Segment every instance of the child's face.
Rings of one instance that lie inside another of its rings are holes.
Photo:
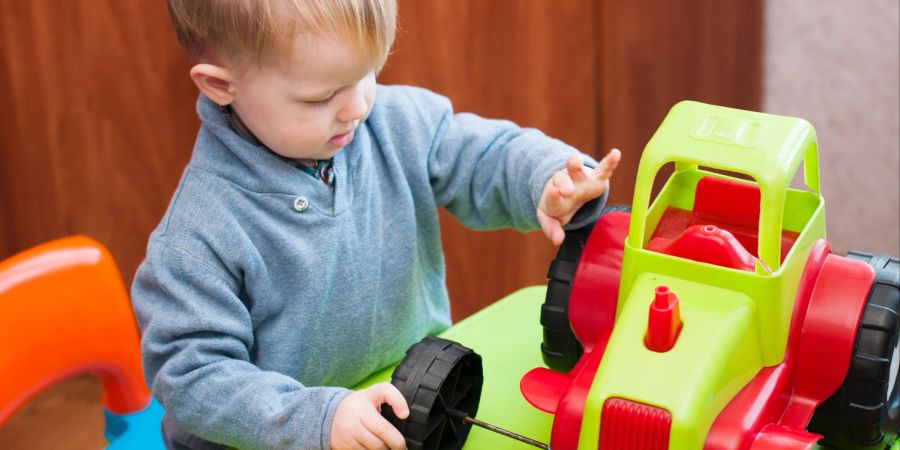
[[[345,44],[329,37],[301,33],[295,41],[290,55],[276,62],[259,67],[253,64],[246,64],[242,70],[234,72],[233,108],[245,126],[268,148],[282,156],[295,159],[329,159],[352,141],[355,130],[371,111],[375,95],[375,71],[372,63],[361,57]]]

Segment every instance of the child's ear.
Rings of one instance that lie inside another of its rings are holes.
[[[222,106],[230,104],[234,99],[234,77],[231,71],[221,66],[210,64],[202,63],[193,66],[190,71],[190,75],[195,84],[201,92],[214,102]]]

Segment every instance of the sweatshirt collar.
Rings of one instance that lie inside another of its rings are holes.
[[[229,123],[231,119],[226,111],[201,93],[197,102],[197,111],[202,123],[191,161],[191,165],[213,173],[245,188],[257,192],[293,194],[300,190],[307,191],[312,183],[318,188],[328,189],[322,183],[297,169],[295,162],[274,153],[250,135],[238,132],[236,127]],[[369,139],[362,124],[352,142],[333,157],[335,176],[339,178],[345,176],[351,162],[347,159],[357,160],[361,141]]]

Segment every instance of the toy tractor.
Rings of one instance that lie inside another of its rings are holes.
[[[845,448],[850,449],[899,449],[895,429],[900,406],[897,387],[900,296],[900,264],[896,258],[852,252],[846,257],[832,254],[825,238],[824,201],[820,193],[817,146],[813,127],[804,120],[682,101],[673,108],[647,146],[641,158],[632,207],[612,207],[589,228],[570,231],[551,266],[540,321],[543,326],[542,358],[546,366],[529,370],[519,381],[520,392],[533,407],[552,415],[549,446],[475,420],[484,377],[480,355],[459,344],[432,337],[411,347],[391,378],[411,405],[411,417],[402,421],[385,412],[406,437],[409,449],[461,449],[473,424],[486,427],[535,446],[557,450],[705,450]],[[674,170],[652,200],[655,177],[670,162]],[[802,164],[802,189],[790,185]],[[539,431],[533,424],[527,433]]]

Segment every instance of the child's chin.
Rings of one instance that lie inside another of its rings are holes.
[[[284,152],[276,151],[274,152],[286,158],[296,160],[325,160],[331,158],[345,147],[337,148],[327,144],[314,151],[292,152]]]
[[[310,159],[323,160],[330,159],[346,147],[346,146],[339,147],[335,147],[330,145],[326,145],[320,152]]]

